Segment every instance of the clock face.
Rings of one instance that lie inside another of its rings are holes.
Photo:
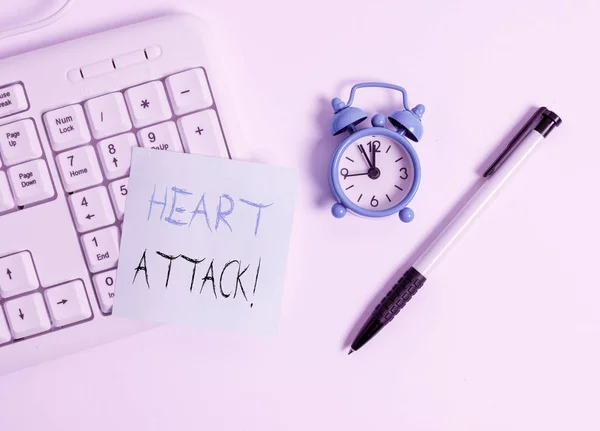
[[[368,135],[352,142],[340,157],[337,174],[342,191],[351,202],[364,209],[375,211],[388,209],[400,203],[409,192],[414,180],[414,168],[412,160],[407,150],[398,141],[382,135]]]

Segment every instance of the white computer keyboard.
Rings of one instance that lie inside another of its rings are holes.
[[[132,147],[137,145],[158,150],[186,152],[231,158],[221,73],[216,68],[212,43],[204,25],[190,15],[171,15],[68,42],[0,61],[0,374],[129,334],[150,325],[111,317],[121,228],[124,215]]]

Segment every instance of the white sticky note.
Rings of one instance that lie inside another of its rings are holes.
[[[128,190],[116,283],[113,313],[118,316],[262,334],[276,333],[280,308],[297,185],[295,171],[285,168],[204,156],[134,148]]]

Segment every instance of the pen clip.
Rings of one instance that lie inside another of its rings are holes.
[[[539,120],[547,109],[544,107],[540,107],[534,114],[517,133],[509,143],[507,147],[503,151],[486,171],[483,176],[485,178],[489,177],[495,173],[514,151],[527,135],[537,124],[536,120]]]

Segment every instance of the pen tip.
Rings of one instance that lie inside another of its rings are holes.
[[[351,354],[355,351],[351,348],[348,353],[349,356]]]

